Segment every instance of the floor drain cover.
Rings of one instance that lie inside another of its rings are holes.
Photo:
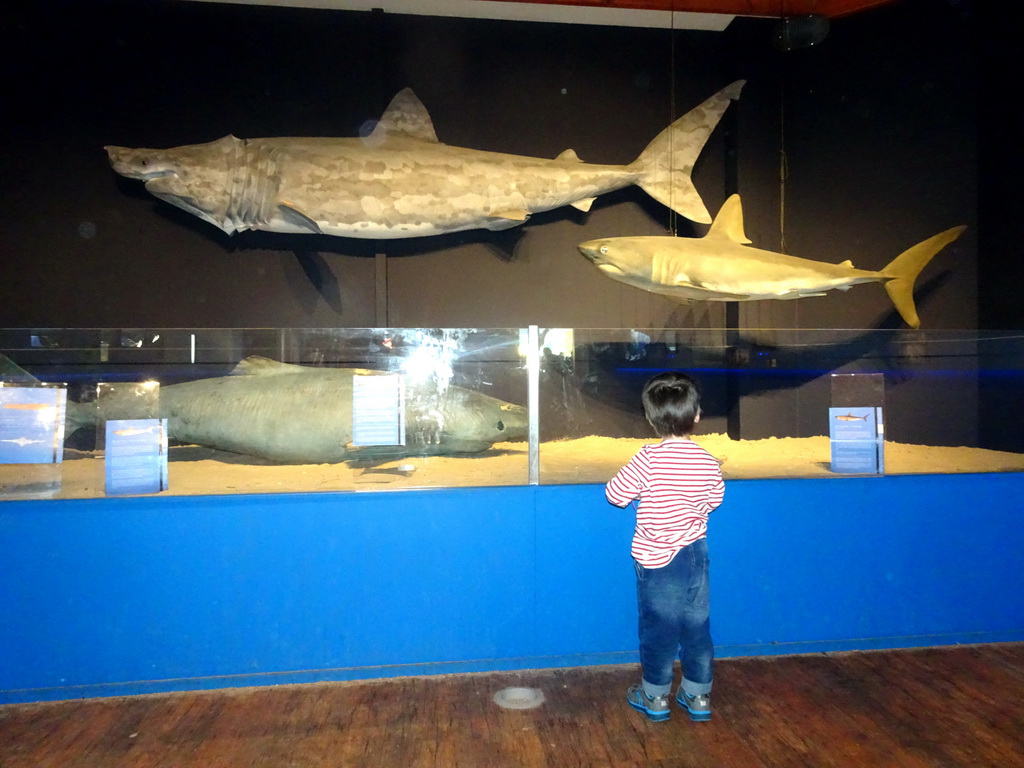
[[[509,709],[529,709],[537,707],[544,703],[545,699],[543,692],[538,689],[521,687],[512,687],[501,690],[494,695],[494,700],[499,706]]]

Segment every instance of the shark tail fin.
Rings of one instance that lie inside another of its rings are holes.
[[[881,274],[888,279],[884,286],[893,304],[906,323],[912,328],[918,328],[920,323],[913,297],[914,284],[918,275],[937,253],[944,247],[958,238],[967,226],[958,226],[938,234],[904,251],[882,270]]]
[[[691,180],[691,173],[697,158],[731,101],[738,99],[745,81],[739,80],[729,85],[677,120],[659,134],[645,149],[629,168],[640,173],[639,186],[653,198],[686,218],[699,223],[710,223],[712,219]]]

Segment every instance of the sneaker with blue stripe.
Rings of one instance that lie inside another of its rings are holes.
[[[670,719],[669,695],[664,695],[651,698],[645,692],[641,683],[629,688],[627,692],[627,701],[630,706],[646,715],[651,721],[662,722]]]
[[[680,689],[677,694],[676,701],[682,708],[686,709],[691,719],[696,722],[707,721],[711,719],[711,709],[710,696],[707,694],[692,696]]]

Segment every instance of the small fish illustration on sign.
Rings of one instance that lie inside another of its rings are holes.
[[[849,422],[854,421],[868,421],[868,414],[861,416],[857,416],[850,413],[846,414],[840,415],[835,416],[836,420],[841,421]]]
[[[46,441],[40,440],[34,440],[22,437],[15,439],[8,439],[0,440],[2,442],[13,443],[23,448],[29,445],[36,444],[41,444]]]
[[[159,427],[155,426],[145,428],[128,428],[114,431],[115,435],[123,437],[130,437],[145,434],[155,434],[159,432]]]

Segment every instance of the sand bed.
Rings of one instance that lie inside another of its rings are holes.
[[[411,458],[369,465],[350,464],[284,465],[194,446],[174,446],[170,450],[169,489],[159,495],[185,495],[387,490],[439,487],[466,487],[496,485],[525,485],[528,481],[528,457],[525,443],[498,444],[490,451],[469,456]],[[699,435],[697,440],[721,461],[726,479],[844,477],[830,472],[830,448],[827,436],[735,441],[722,434]],[[52,496],[56,498],[91,498],[104,496],[103,460],[97,455],[68,450],[61,466],[0,465],[0,499],[16,499]],[[541,484],[605,483],[648,440],[593,436],[541,444]],[[1024,472],[1024,455],[976,448],[922,446],[887,442],[885,448],[886,474],[912,474],[1010,472]],[[56,492],[46,483],[59,475],[60,487]]]

